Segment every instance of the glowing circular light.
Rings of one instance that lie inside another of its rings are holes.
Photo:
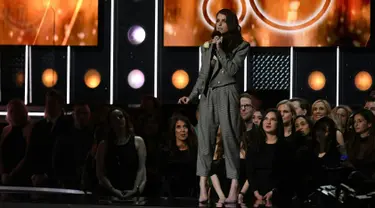
[[[127,79],[128,81],[129,86],[133,88],[134,89],[138,89],[142,87],[145,81],[145,79],[144,75],[140,70],[136,69],[133,69],[129,74]]]
[[[15,80],[17,87],[19,87],[23,86],[23,85],[25,81],[25,76],[23,72],[17,72],[16,75]]]
[[[315,71],[311,73],[308,78],[308,83],[311,89],[316,90],[314,91],[318,91],[322,89],[323,89],[326,83],[326,79],[323,73],[319,71]]]
[[[172,76],[172,84],[173,84],[175,88],[179,89],[183,89],[188,85],[189,81],[189,76],[187,72],[183,70],[178,70],[174,72]]]
[[[370,89],[372,85],[372,76],[366,71],[360,71],[355,77],[355,86],[361,91],[366,91]]]
[[[89,69],[85,74],[84,77],[84,81],[87,87],[93,89],[99,86],[99,85],[101,81],[101,76],[99,72],[97,70],[93,69]]]
[[[43,72],[42,77],[42,82],[45,86],[49,88],[55,86],[57,82],[58,78],[57,72],[55,70],[51,69],[47,69]]]
[[[144,29],[140,26],[136,25],[134,26],[132,26],[128,31],[128,39],[130,43],[134,45],[138,45],[142,43],[145,39],[146,37],[146,33]]]
[[[257,0],[250,0],[250,4],[254,12],[258,18],[266,24],[276,29],[289,31],[298,30],[311,26],[314,24],[324,16],[327,12],[331,4],[332,0],[324,0],[324,2],[322,5],[321,9],[318,11],[307,20],[300,23],[294,24],[289,24],[283,23],[285,24],[270,19],[265,13],[262,9],[260,9],[257,3]]]
[[[240,14],[238,14],[239,22],[241,26],[246,22],[250,15],[246,14],[254,12],[257,19],[258,19],[268,26],[278,30],[287,31],[294,31],[304,29],[311,26],[315,24],[327,14],[330,7],[334,0],[323,0],[321,5],[309,18],[304,21],[293,24],[280,22],[269,17],[266,13],[258,4],[258,0],[249,0],[248,4],[245,0],[237,0],[233,2],[239,3]],[[211,0],[202,0],[201,7],[201,17],[207,27],[214,28],[215,22],[210,18],[208,5],[209,6]],[[253,11],[247,11],[251,9]]]

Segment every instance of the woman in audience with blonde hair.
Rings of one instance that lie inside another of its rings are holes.
[[[312,105],[312,120],[315,122],[321,118],[326,116],[330,116],[332,110],[330,105],[327,100],[321,99],[317,99]]]
[[[3,185],[28,185],[27,176],[17,174],[21,163],[25,155],[26,148],[28,141],[29,136],[31,132],[32,125],[29,119],[28,112],[22,100],[14,99],[9,102],[7,106],[7,114],[6,119],[9,125],[4,127],[1,135],[0,146],[0,167],[1,181]]]
[[[348,126],[348,124],[349,118],[352,113],[352,111],[350,107],[345,105],[339,105],[332,110],[331,115],[333,119],[336,123],[338,130],[340,130],[343,134],[345,133]]]

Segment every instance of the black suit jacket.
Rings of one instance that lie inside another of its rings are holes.
[[[51,130],[50,125],[46,119],[42,119],[35,124],[31,132],[29,145],[28,145],[24,161],[24,165],[25,167],[31,175],[36,174],[47,174],[49,178],[53,178],[52,157],[56,139],[58,136],[63,134],[69,127],[69,122],[65,116],[60,116],[56,121]]]

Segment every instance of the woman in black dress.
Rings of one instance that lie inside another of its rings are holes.
[[[196,186],[198,179],[195,174],[196,170],[197,150],[196,137],[192,125],[187,117],[180,115],[175,115],[170,119],[168,146],[164,149],[162,159],[165,166],[161,169],[167,183],[168,187],[169,196],[178,197],[197,197],[197,186]]]
[[[247,160],[247,177],[250,185],[250,189],[252,192],[255,199],[255,203],[254,206],[259,206],[260,204],[264,204],[268,207],[273,205],[286,207],[288,202],[291,198],[287,189],[289,182],[288,178],[290,175],[290,163],[292,156],[289,150],[289,146],[284,140],[284,129],[282,117],[277,109],[270,109],[263,115],[265,115],[261,122],[260,128],[261,134],[259,138],[253,139],[249,145],[246,158]]]
[[[316,180],[315,184],[319,185],[323,185],[336,184],[340,182],[340,172],[334,171],[342,167],[341,163],[341,159],[345,159],[346,155],[341,153],[341,147],[337,140],[337,130],[335,122],[331,118],[327,117],[321,117],[314,125],[312,131],[312,138],[314,142],[316,142],[314,149],[315,156],[318,157],[318,169],[316,169],[315,174],[316,174],[315,179]]]
[[[360,172],[368,179],[375,179],[375,117],[370,110],[365,109],[361,109],[353,115],[354,119],[353,128],[356,134],[350,138],[347,145],[348,154],[348,158],[350,162],[354,169]]]
[[[129,197],[137,193],[142,193],[146,183],[146,169],[145,165],[146,157],[146,148],[142,138],[133,134],[133,126],[127,113],[121,109],[117,108],[114,108],[109,111],[108,118],[108,126],[106,132],[106,138],[99,143],[96,155],[96,172],[100,185],[99,194],[113,196],[120,198]]]

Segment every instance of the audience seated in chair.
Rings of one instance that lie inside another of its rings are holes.
[[[55,174],[60,186],[66,188],[80,189],[81,179],[83,169],[87,155],[91,149],[93,141],[93,134],[92,129],[89,125],[90,117],[90,109],[88,105],[82,103],[80,104],[75,104],[73,108],[73,117],[74,121],[72,126],[68,129],[62,135],[58,137],[54,149],[54,153],[53,162]]]
[[[35,123],[35,124],[31,132],[30,139],[27,149],[22,169],[31,175],[32,185],[38,187],[42,186],[47,187],[58,187],[58,182],[55,175],[55,171],[53,169],[53,151],[55,146],[56,138],[62,135],[68,129],[69,125],[68,121],[64,115],[63,110],[64,100],[61,94],[55,90],[51,90],[46,94],[45,101],[45,118]]]
[[[99,195],[109,196],[113,196],[121,199],[133,196],[142,193],[146,184],[146,169],[145,165],[146,159],[146,148],[142,138],[134,135],[133,126],[127,113],[119,108],[114,108],[109,111],[107,123],[106,136],[99,144],[96,156],[96,172],[100,186],[98,187]]]
[[[32,125],[30,121],[26,107],[22,100],[14,99],[9,102],[7,106],[7,118],[8,126],[4,127],[1,135],[0,146],[0,165],[1,183],[4,185],[24,185],[22,186],[30,185],[30,182],[25,174],[18,174],[19,171],[22,164],[22,161],[25,155],[27,144],[28,146],[28,140],[32,129]]]

